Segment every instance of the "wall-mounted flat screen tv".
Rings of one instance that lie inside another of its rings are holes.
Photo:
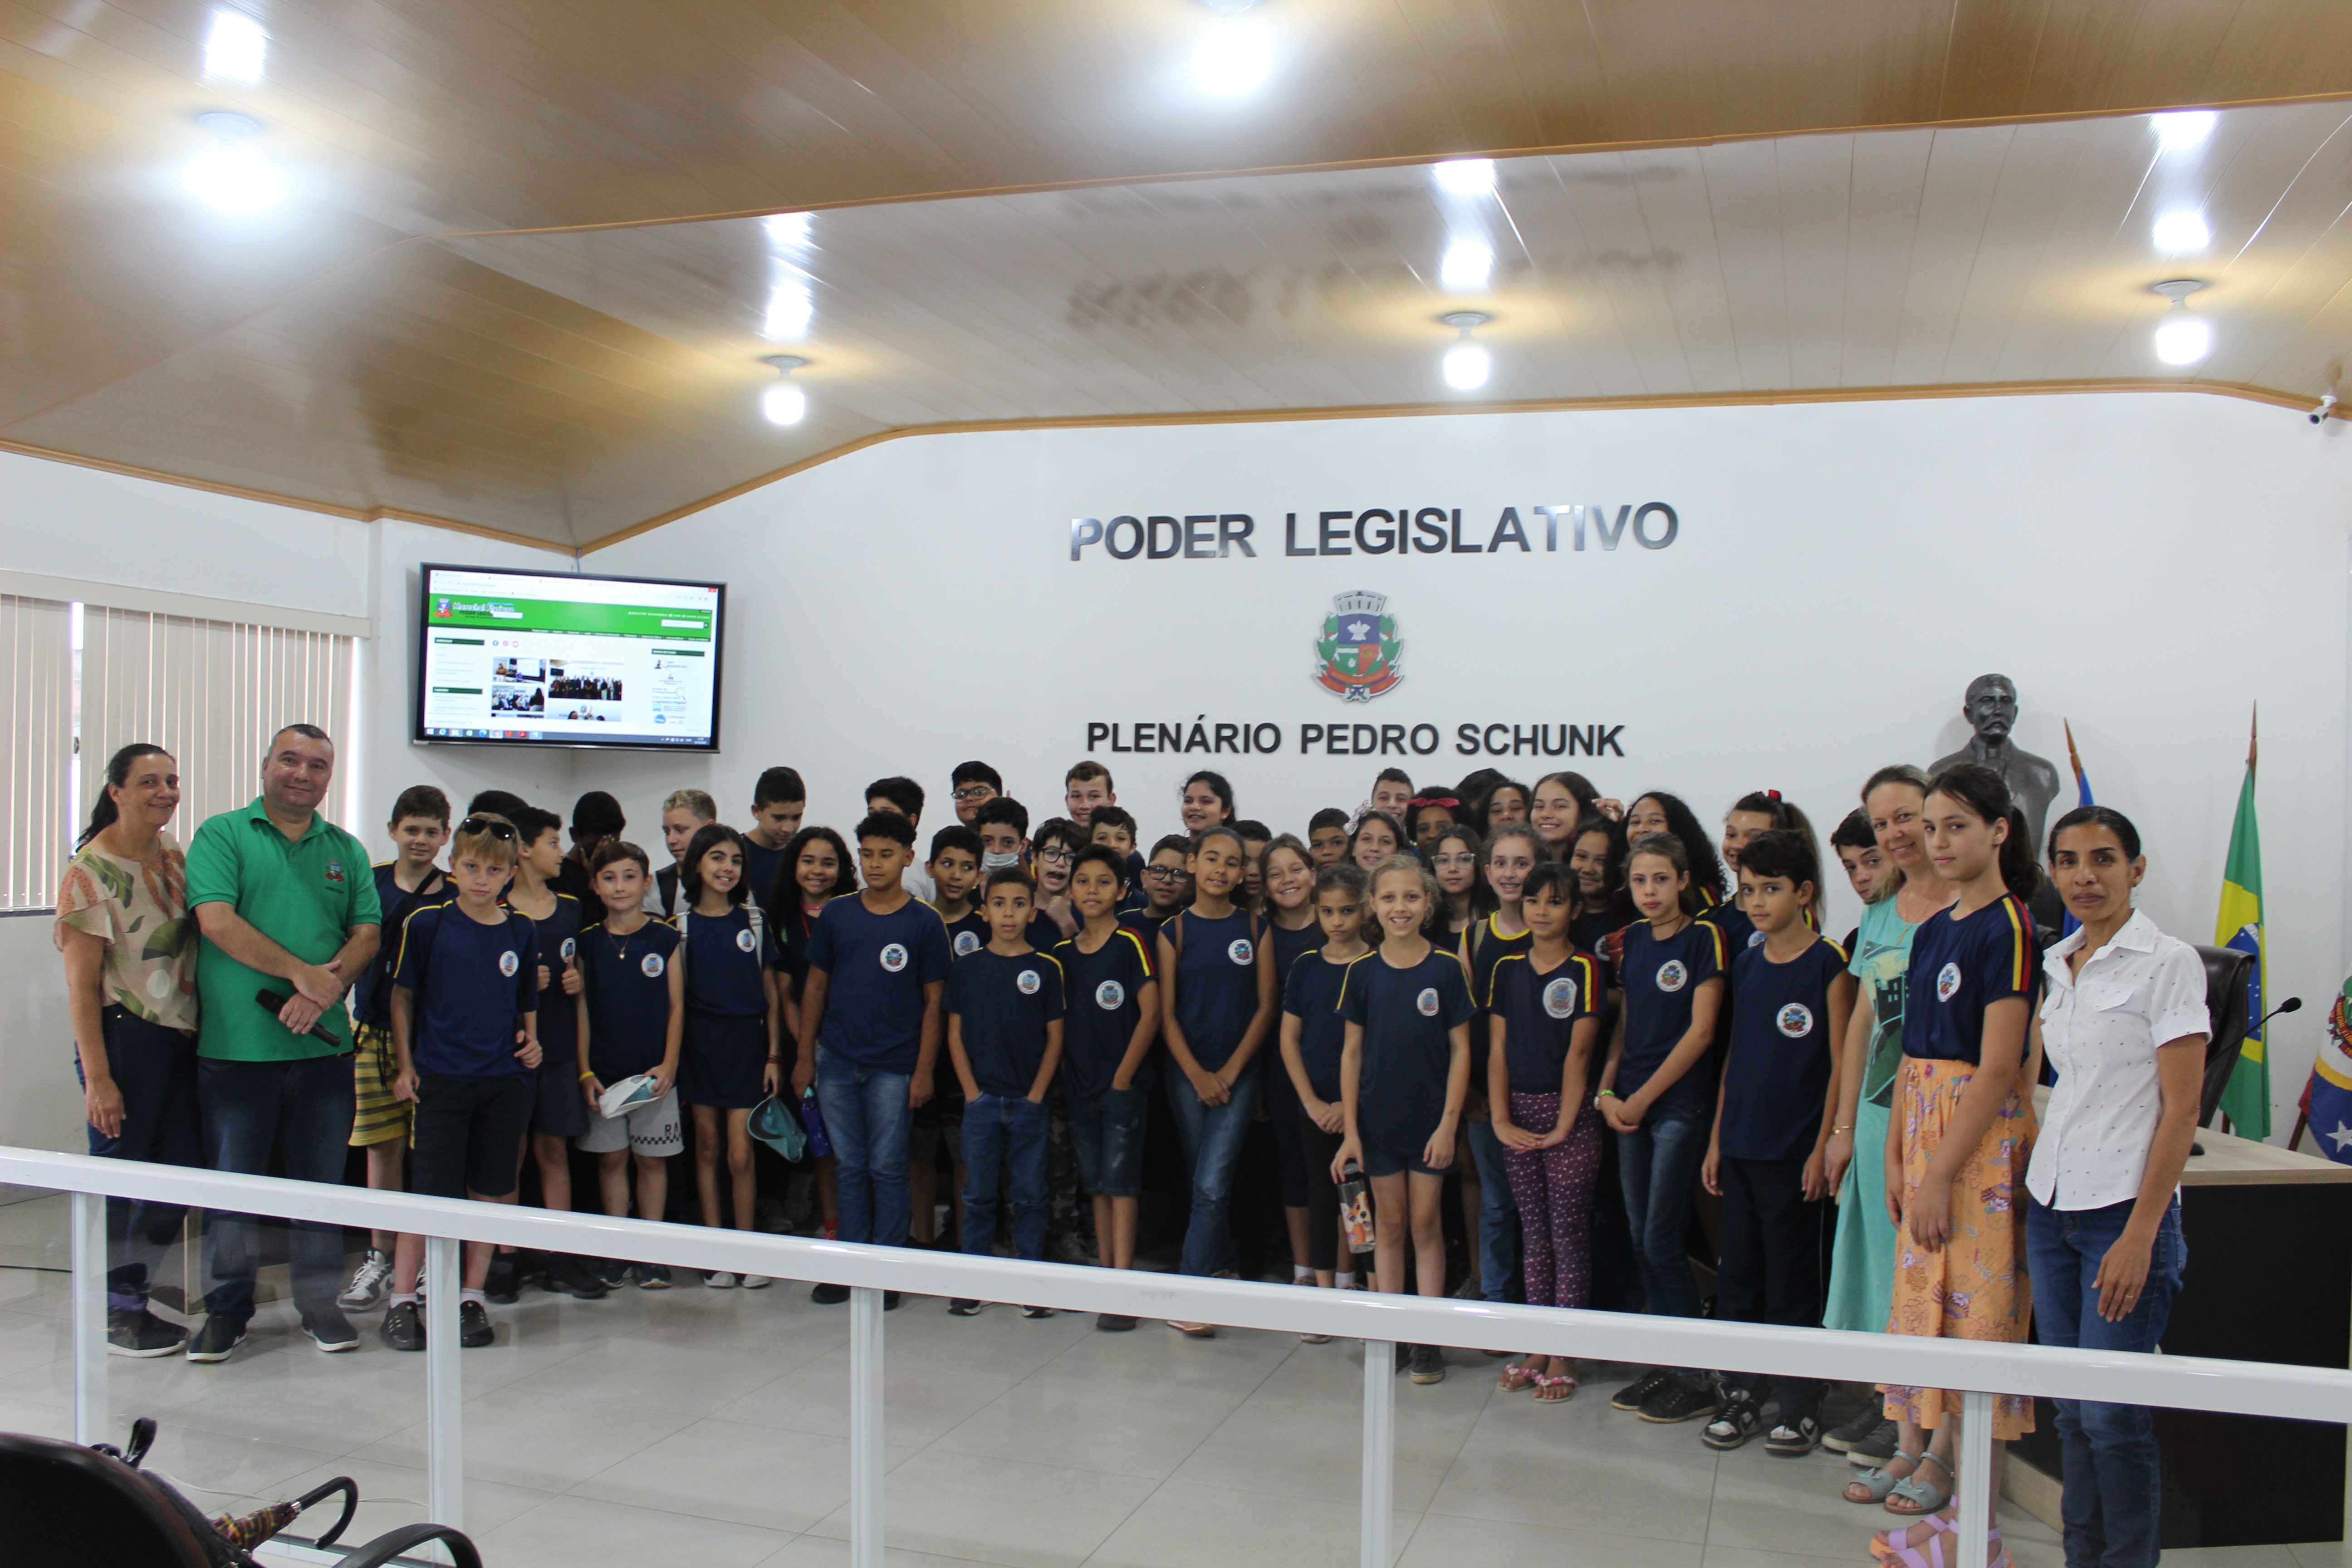
[[[417,639],[414,739],[425,742],[567,747],[666,748],[715,752],[719,748],[724,584],[426,563],[421,569],[421,611]]]

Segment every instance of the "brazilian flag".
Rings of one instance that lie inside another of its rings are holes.
[[[2263,1016],[2263,927],[2260,847],[2255,799],[2256,764],[2252,742],[2226,861],[2216,929],[2216,944],[2249,953],[2253,960],[2247,982],[2247,1018],[2259,1021]],[[2241,1056],[2219,1101],[2236,1135],[2257,1140],[2266,1139],[2271,1131],[2271,1099],[2264,1040],[2259,1031],[2248,1035]]]

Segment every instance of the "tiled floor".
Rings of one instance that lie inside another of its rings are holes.
[[[1355,1564],[1361,1350],[1242,1331],[1192,1342],[1159,1325],[1107,1336],[1076,1316],[1026,1321],[1006,1307],[962,1321],[918,1298],[887,1318],[887,1521],[893,1568],[980,1563],[1012,1568],[1351,1568]],[[495,1310],[499,1343],[465,1355],[467,1521],[492,1568],[690,1563],[716,1568],[846,1568],[846,1313],[808,1303],[805,1286],[717,1292],[690,1285],[584,1304],[527,1290],[519,1306]],[[1514,1561],[1571,1568],[1801,1568],[1867,1563],[1864,1540],[1885,1517],[1838,1499],[1850,1467],[1828,1454],[1792,1463],[1751,1448],[1718,1457],[1701,1447],[1695,1426],[1654,1427],[1607,1409],[1605,1372],[1564,1406],[1496,1393],[1491,1361],[1454,1352],[1442,1385],[1399,1384],[1394,1532],[1400,1568],[1486,1568]],[[423,1495],[423,1359],[385,1351],[367,1320],[359,1353],[324,1357],[296,1334],[289,1308],[271,1305],[230,1363],[110,1362],[113,1409],[162,1422],[154,1466],[194,1488],[208,1510],[295,1494],[330,1475],[352,1474],[367,1498],[353,1539],[419,1515]],[[65,1276],[20,1266],[50,1263],[63,1216],[46,1200],[0,1208],[0,1428],[70,1435]],[[2168,1553],[2177,1568],[2347,1568],[2340,1547]],[[2049,1530],[2015,1512],[2004,1524],[2020,1568],[2056,1568],[2062,1560]]]

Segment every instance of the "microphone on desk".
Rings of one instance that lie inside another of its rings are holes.
[[[2245,1031],[2249,1037],[2262,1029],[2263,1026],[2274,1017],[2297,1012],[2304,1006],[2303,1000],[2298,996],[2289,996],[2277,1006],[2264,1015]],[[2205,1152],[2201,1143],[2192,1142],[2191,1156],[2201,1154]]]

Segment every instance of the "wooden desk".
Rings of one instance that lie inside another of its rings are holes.
[[[2183,1229],[2189,1253],[2184,1285],[2161,1343],[2166,1352],[2344,1369],[2352,1359],[2352,1166],[2204,1129],[2182,1179]],[[2346,1429],[2342,1426],[2160,1409],[2154,1414],[2166,1464],[2163,1544],[2168,1547],[2247,1545],[2334,1541],[2345,1526]],[[2015,1446],[2015,1455],[2054,1477],[2059,1468],[2054,1405],[2037,1401],[2037,1431]]]

